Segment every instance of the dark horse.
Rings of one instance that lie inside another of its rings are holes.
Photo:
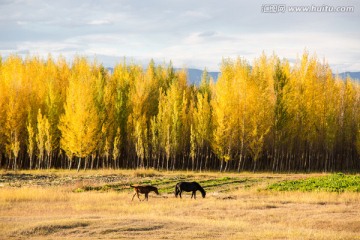
[[[206,194],[205,190],[201,187],[199,183],[195,182],[180,182],[176,184],[175,191],[175,195],[176,197],[179,195],[181,199],[181,195],[183,191],[189,192],[193,192],[192,193],[191,199],[193,196],[195,200],[196,198],[196,192],[198,189],[201,193],[203,198],[205,198]]]
[[[144,186],[135,186],[131,185],[129,186],[133,187],[135,192],[132,199],[133,200],[136,194],[138,198],[141,201],[139,197],[139,194],[145,194],[145,196],[144,200],[148,200],[148,196],[149,192],[154,191],[158,196],[159,194],[158,189],[156,187],[148,185]]]

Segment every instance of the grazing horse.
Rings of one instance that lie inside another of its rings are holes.
[[[138,198],[141,201],[139,197],[140,192],[141,194],[145,194],[145,196],[144,200],[146,199],[148,202],[148,196],[149,192],[154,191],[158,196],[159,194],[158,189],[156,187],[148,185],[144,186],[136,186],[130,185],[130,187],[133,187],[135,192],[135,193],[132,198],[132,202],[136,194]]]
[[[192,194],[191,199],[193,196],[195,200],[196,198],[196,192],[198,189],[201,193],[203,198],[205,198],[206,194],[205,190],[201,187],[199,183],[195,182],[180,182],[176,184],[175,190],[175,194],[176,198],[179,194],[180,198],[181,198],[182,191],[191,192],[192,192]]]

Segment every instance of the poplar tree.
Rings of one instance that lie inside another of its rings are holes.
[[[94,85],[98,76],[93,74],[91,71],[91,67],[84,58],[77,58],[74,63],[73,69],[69,81],[69,85],[67,91],[67,95],[64,114],[60,118],[61,142],[61,147],[66,153],[70,161],[70,163],[74,156],[78,158],[78,165],[77,170],[79,171],[81,163],[81,160],[87,157],[95,151],[97,143],[99,120],[95,103]],[[71,162],[68,166],[71,167]]]
[[[49,145],[50,138],[48,141],[49,133],[49,123],[46,117],[42,115],[40,108],[38,111],[37,118],[37,124],[36,139],[36,143],[38,151],[37,155],[38,159],[38,163],[37,165],[39,169],[45,167],[45,153],[46,147],[49,148],[48,143]]]
[[[205,68],[200,86],[188,84],[186,71],[173,69],[172,63],[157,65],[152,59],[146,68],[124,61],[116,65],[113,73],[98,64],[79,57],[69,64],[61,57],[54,61],[50,55],[44,59],[29,56],[23,59],[12,54],[5,59],[0,58],[0,166],[10,169],[27,168],[71,168],[73,160],[78,160],[78,170],[83,160],[84,170],[89,166],[99,168],[111,167],[120,168],[153,167],[159,169],[201,169],[239,170],[306,171],[338,171],[359,169],[360,130],[360,84],[349,77],[342,79],[338,76],[334,76],[328,64],[306,51],[292,64],[275,56],[262,55],[250,64],[242,58],[223,60],[218,81],[213,83]]]
[[[231,128],[233,119],[234,102],[233,101],[234,99],[232,95],[235,88],[233,82],[234,80],[233,63],[230,59],[226,59],[228,60],[223,60],[221,67],[221,71],[222,73],[215,87],[215,95],[212,102],[213,109],[214,127],[214,133],[212,146],[215,153],[218,157],[220,161],[220,171],[224,170],[223,169],[223,162],[228,162],[231,158],[232,145],[231,136],[233,128]]]
[[[25,134],[26,124],[28,104],[25,97],[27,88],[27,85],[24,81],[24,69],[22,61],[19,56],[9,56],[6,62],[2,64],[1,75],[3,87],[2,106],[4,110],[1,112],[5,115],[1,116],[3,124],[2,129],[3,133],[2,133],[4,140],[2,140],[5,148],[5,154],[8,159],[8,167],[12,167],[13,169],[17,169],[19,153],[25,143]]]
[[[29,169],[31,170],[33,166],[33,161],[35,150],[36,143],[35,134],[35,130],[31,122],[29,122],[27,126],[28,137],[27,148],[27,152],[29,156]]]

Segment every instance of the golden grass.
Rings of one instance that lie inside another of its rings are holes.
[[[256,187],[248,189],[236,188],[228,192],[210,191],[205,199],[199,197],[195,200],[190,199],[190,194],[184,194],[183,199],[175,198],[173,194],[163,194],[159,196],[151,193],[148,202],[141,202],[136,199],[131,202],[132,194],[131,190],[119,192],[112,191],[106,192],[72,192],[78,185],[73,185],[36,187],[30,186],[18,188],[8,187],[0,187],[0,239],[192,239],[196,238],[205,239],[360,239],[360,193],[329,193],[319,192],[313,193],[257,191]],[[129,171],[120,171],[90,172],[94,174],[125,174],[132,182],[154,174],[172,176],[189,174],[194,178],[205,178],[209,176],[225,176],[217,173],[196,173],[188,172],[168,173],[140,170],[135,172]],[[256,174],[261,178],[291,178],[291,175],[274,175]],[[57,172],[57,174],[76,176],[71,170],[70,173]],[[242,176],[256,177],[246,173]],[[300,176],[294,175],[294,179]]]
[[[0,202],[21,202],[25,201],[42,202],[69,201],[69,192],[62,188],[48,189],[44,188],[24,187],[22,188],[8,188],[0,191],[1,192],[0,197]]]

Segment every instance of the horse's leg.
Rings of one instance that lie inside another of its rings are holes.
[[[146,199],[147,202],[148,200],[148,193],[145,193],[145,196],[144,201]]]
[[[140,195],[137,191],[137,196],[139,200],[140,202],[141,200],[139,196]]]
[[[132,202],[134,198],[137,193],[135,191],[135,193],[132,198]]]
[[[182,190],[180,190],[179,194],[180,198],[182,198],[181,193],[182,195]]]

